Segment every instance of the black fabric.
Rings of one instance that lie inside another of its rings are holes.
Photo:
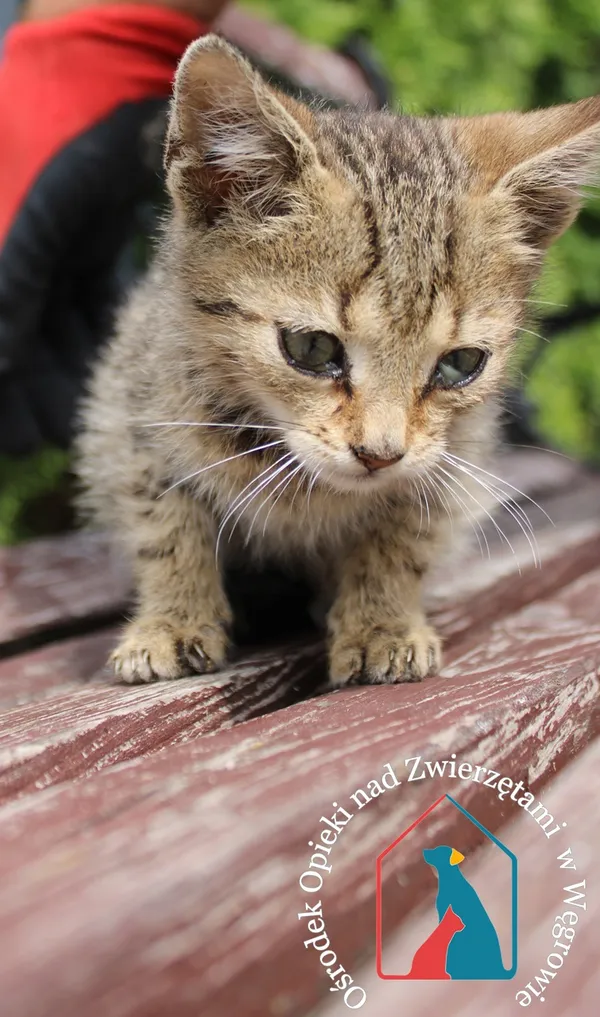
[[[11,228],[0,254],[0,452],[21,456],[47,442],[67,446],[70,441],[76,403],[93,354],[110,329],[116,307],[132,272],[124,273],[125,255],[136,236],[140,210],[146,202],[162,197],[161,150],[167,111],[164,98],[126,104],[65,147],[48,165],[32,187]]]

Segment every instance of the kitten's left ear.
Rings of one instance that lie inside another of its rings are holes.
[[[531,246],[543,250],[561,235],[575,219],[583,200],[582,187],[595,181],[600,165],[600,97],[593,97],[579,102],[524,114],[500,114],[454,122],[461,147],[469,153],[486,182],[491,198],[508,199],[520,217],[522,239]]]
[[[181,60],[176,77],[165,154],[168,187],[174,199],[189,211],[202,208],[209,224],[227,207],[238,201],[262,216],[285,213],[286,185],[293,184],[308,165],[319,163],[311,140],[312,114],[308,108],[271,88],[239,53],[218,36],[209,35],[192,43]]]

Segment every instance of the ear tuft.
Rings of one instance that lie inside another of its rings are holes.
[[[184,55],[177,72],[165,153],[167,184],[175,202],[189,212],[202,212],[209,226],[223,212],[237,203],[261,217],[285,213],[289,188],[307,166],[318,161],[309,135],[313,117],[307,108],[274,91],[238,52],[217,36],[211,35],[192,43]]]
[[[583,200],[582,189],[595,181],[600,167],[600,96],[575,103],[525,114],[500,114],[455,121],[454,128],[458,143],[471,162],[477,177],[491,196],[509,199],[520,218],[522,240],[531,247],[544,250],[565,231],[577,215]]]

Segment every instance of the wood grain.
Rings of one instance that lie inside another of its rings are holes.
[[[112,629],[102,633],[59,643],[0,663],[0,802],[29,790],[56,784],[238,723],[307,697],[323,684],[326,676],[325,654],[318,640],[312,639],[290,647],[275,646],[243,657],[224,671],[208,679],[194,678],[139,687],[118,686],[102,668],[116,635]],[[446,639],[445,660],[450,664],[466,645],[475,645],[492,621],[550,594],[600,562],[600,535],[567,546],[542,570],[530,569],[517,578],[513,559],[494,583],[494,563],[486,562],[475,578],[464,570],[454,574],[445,604],[441,599],[432,615]]]
[[[105,536],[82,532],[62,538],[40,540],[10,548],[0,548],[0,650],[4,656],[9,650],[18,649],[35,634],[52,632],[58,628],[81,623],[91,629],[93,621],[122,611],[128,596],[129,579],[117,557],[111,554]]]
[[[195,739],[50,790],[31,794],[0,808],[0,980],[6,1017],[105,1017],[198,1017],[300,1015],[328,991],[314,957],[303,949],[296,914],[303,900],[297,884],[322,814],[332,814],[332,804],[380,773],[385,761],[400,766],[412,754],[444,759],[450,751],[493,767],[538,788],[584,747],[598,728],[597,690],[600,665],[600,570],[595,570],[543,601],[533,603],[491,625],[484,641],[463,649],[440,677],[422,685],[342,691],[253,720],[238,728]],[[376,854],[430,802],[431,790],[411,785],[384,795],[355,817],[324,897],[329,932],[341,961],[350,970],[373,945],[373,867]],[[506,815],[472,784],[461,799],[495,829]]]
[[[44,649],[16,661],[19,667],[33,674],[37,695],[25,704],[13,706],[0,716],[0,801],[81,776],[224,728],[308,697],[325,678],[324,654],[319,642],[304,646],[290,646],[248,655],[216,677],[184,679],[135,687],[115,685],[109,678],[76,685],[67,669],[74,660],[77,675],[84,660],[94,658],[97,666],[103,661],[115,638],[114,633],[106,633]],[[0,668],[0,687],[6,670],[16,662],[6,661]]]
[[[392,762],[397,769],[411,754],[443,759],[451,752],[496,768],[538,790],[579,753],[592,782],[599,764],[585,749],[598,730],[598,677],[600,669],[600,482],[571,463],[529,450],[508,456],[497,471],[548,509],[559,526],[552,530],[539,509],[530,506],[544,560],[542,571],[533,569],[510,514],[500,518],[525,567],[519,577],[513,557],[494,545],[491,560],[479,560],[471,548],[434,578],[427,601],[447,640],[443,675],[419,686],[348,690],[297,703],[315,690],[324,675],[323,649],[315,640],[246,652],[218,677],[133,688],[115,686],[101,669],[116,631],[107,624],[125,608],[129,581],[101,536],[84,535],[0,551],[0,756],[0,985],[3,1017],[230,1017],[301,1017],[329,992],[315,956],[304,950],[296,914],[304,900],[296,882],[307,862],[320,817]],[[328,931],[341,962],[353,972],[374,946],[374,861],[377,854],[431,802],[431,787],[410,784],[379,797],[353,819],[324,894]],[[388,888],[392,933],[420,900],[414,847],[398,877],[411,888],[400,895],[396,876]],[[511,818],[511,810],[474,785],[461,788],[461,800],[495,830]],[[590,992],[582,1001],[576,1017],[591,1017]],[[383,997],[377,1014],[387,1017]]]

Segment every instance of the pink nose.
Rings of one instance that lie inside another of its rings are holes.
[[[404,452],[400,453],[393,457],[389,458],[382,458],[373,454],[368,452],[364,447],[360,446],[352,449],[355,455],[359,460],[370,472],[392,466],[403,458]]]

